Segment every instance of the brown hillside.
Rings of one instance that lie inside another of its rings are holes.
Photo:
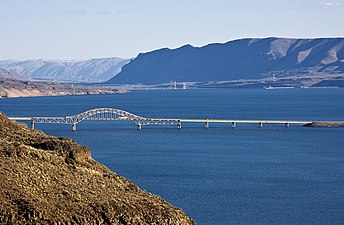
[[[25,126],[11,122],[0,112],[0,224],[196,224],[179,209],[174,207],[159,197],[142,190],[128,180],[114,173],[101,164],[92,159],[88,147],[82,146],[70,139],[51,137],[40,131],[31,131]]]

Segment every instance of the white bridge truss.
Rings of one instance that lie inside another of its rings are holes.
[[[99,108],[95,109],[92,109],[79,114],[73,116],[59,117],[32,117],[31,119],[32,123],[58,123],[73,124],[73,126],[80,122],[84,120],[127,120],[137,124],[140,129],[142,125],[162,125],[166,124],[171,125],[175,124],[177,125],[181,124],[180,120],[178,119],[151,118],[147,118],[136,115],[126,111],[112,108]]]

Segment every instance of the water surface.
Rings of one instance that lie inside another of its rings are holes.
[[[72,132],[70,125],[37,124],[36,128],[41,129],[51,135],[73,138],[78,142],[91,148],[93,158],[101,162],[117,173],[126,177],[145,190],[161,196],[174,205],[181,208],[196,220],[198,224],[344,224],[344,128],[305,128],[294,125],[286,129],[281,125],[269,125],[259,130],[255,124],[248,125],[238,124],[237,129],[231,129],[228,125],[210,124],[210,129],[204,129],[202,124],[184,124],[180,131],[175,126],[157,127],[145,127],[140,131],[136,130],[136,126],[128,122],[85,121],[78,124],[78,132]],[[8,116],[58,116],[73,115],[92,108],[105,107],[119,108],[146,117],[206,118],[213,119],[278,119],[301,120],[344,120],[344,89],[336,89],[240,90],[206,90],[135,91],[122,95],[109,95],[77,96],[0,99],[0,110],[5,112]]]

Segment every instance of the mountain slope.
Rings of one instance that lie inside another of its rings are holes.
[[[37,79],[52,80],[63,81],[86,82],[98,82],[105,81],[109,79],[121,71],[122,66],[129,62],[129,59],[124,59],[112,57],[113,58],[103,58],[86,60],[76,61],[48,60],[27,60],[23,61],[11,60],[4,60],[0,61],[0,67],[10,70],[22,75],[25,79]]]
[[[263,39],[244,39],[232,41],[222,44],[212,44],[202,47],[194,47],[187,45],[177,49],[168,49],[166,48],[142,54],[123,67],[121,72],[107,82],[110,83],[121,83],[134,84],[138,83],[149,84],[167,83],[173,80],[179,82],[193,82],[224,81],[242,79],[260,79],[266,77],[271,77],[273,73],[278,77],[313,75],[311,74],[339,74],[344,73],[344,38],[299,39],[273,38],[267,38]]]
[[[18,74],[16,72],[5,70],[7,69],[0,68],[0,80],[11,78],[12,79],[22,79],[22,77]]]

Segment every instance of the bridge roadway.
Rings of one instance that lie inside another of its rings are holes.
[[[138,129],[142,129],[142,125],[164,125],[162,124],[177,125],[178,130],[182,128],[182,123],[204,123],[204,128],[209,128],[209,123],[230,123],[232,128],[236,127],[238,123],[249,123],[258,124],[258,128],[262,128],[264,124],[284,124],[285,127],[289,127],[291,123],[292,124],[305,124],[315,122],[313,121],[282,120],[247,120],[225,119],[189,119],[167,118],[147,118],[136,115],[126,111],[117,109],[109,108],[99,108],[95,109],[92,109],[82,113],[73,116],[59,117],[9,117],[10,120],[17,121],[31,121],[31,128],[34,129],[35,123],[53,123],[72,124],[72,130],[76,132],[76,124],[84,120],[125,120],[130,121],[136,124]]]

